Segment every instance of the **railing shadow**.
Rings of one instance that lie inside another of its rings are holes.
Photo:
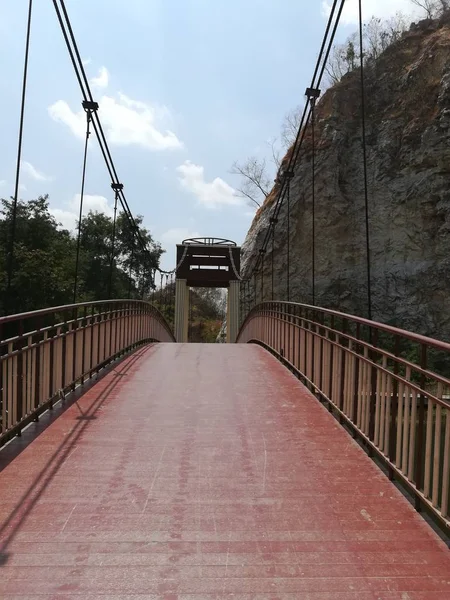
[[[29,515],[67,458],[74,449],[81,436],[87,429],[91,421],[97,418],[96,414],[122,378],[144,354],[148,350],[148,346],[136,351],[133,355],[125,357],[119,364],[113,364],[111,368],[106,370],[103,375],[81,390],[77,390],[73,395],[55,414],[51,414],[45,423],[39,423],[23,436],[25,443],[19,440],[16,448],[15,442],[10,443],[0,454],[1,459],[0,471],[9,464],[38,437],[60,416],[72,406],[77,403],[81,395],[107,375],[114,371],[112,378],[107,387],[103,389],[84,413],[79,406],[80,414],[72,430],[54,452],[43,469],[39,472],[18,502],[16,507],[0,526],[0,566],[6,565],[9,558],[8,548]],[[3,534],[8,531],[7,536],[2,539]],[[36,428],[40,429],[36,435]]]

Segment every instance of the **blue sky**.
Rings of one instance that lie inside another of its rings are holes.
[[[144,215],[144,223],[167,250],[161,265],[167,269],[174,267],[174,245],[183,238],[194,235],[227,237],[242,243],[253,216],[253,209],[234,195],[237,178],[229,173],[233,162],[254,155],[261,157],[270,154],[266,141],[279,135],[284,114],[302,102],[325,27],[326,2],[319,0],[119,0],[65,0],[100,112],[112,153],[132,212]],[[35,1],[23,152],[22,199],[30,199],[48,192],[53,213],[65,226],[74,226],[80,182],[85,118],[81,112],[81,96],[58,25],[51,0]],[[9,197],[13,193],[27,0],[0,0],[0,53],[3,58],[0,82],[0,196]],[[86,207],[110,212],[113,200],[108,176],[92,135],[86,181]],[[390,16],[398,10],[410,11],[410,0],[365,0],[366,15]],[[355,28],[356,0],[349,0],[338,40],[344,40]]]

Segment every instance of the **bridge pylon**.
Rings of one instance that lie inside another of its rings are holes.
[[[235,343],[239,328],[240,269],[240,249],[234,241],[212,237],[187,239],[177,246],[176,288],[175,307],[175,337],[177,342],[188,342],[189,304],[189,287],[195,287],[228,288],[227,315],[227,343]]]

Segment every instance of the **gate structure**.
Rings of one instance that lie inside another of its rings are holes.
[[[228,288],[227,315],[227,342],[232,343],[236,342],[239,325],[240,268],[240,249],[234,241],[218,238],[194,238],[185,240],[177,246],[176,290],[175,309],[175,337],[177,342],[188,342],[189,287],[205,287]]]

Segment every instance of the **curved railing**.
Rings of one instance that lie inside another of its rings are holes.
[[[255,307],[248,315],[238,335],[238,342],[257,342],[274,352],[290,368],[296,372],[313,393],[328,403],[329,408],[364,441],[371,454],[375,454],[386,464],[390,476],[399,478],[415,497],[416,509],[426,505],[445,528],[449,527],[450,443],[450,344],[361,318],[326,309],[286,302],[267,302]]]
[[[174,336],[160,312],[152,305],[144,301],[130,300],[113,300],[62,306],[0,318],[0,446],[13,436],[19,434],[24,427],[66,394],[111,362],[141,345],[155,341],[174,342]]]

